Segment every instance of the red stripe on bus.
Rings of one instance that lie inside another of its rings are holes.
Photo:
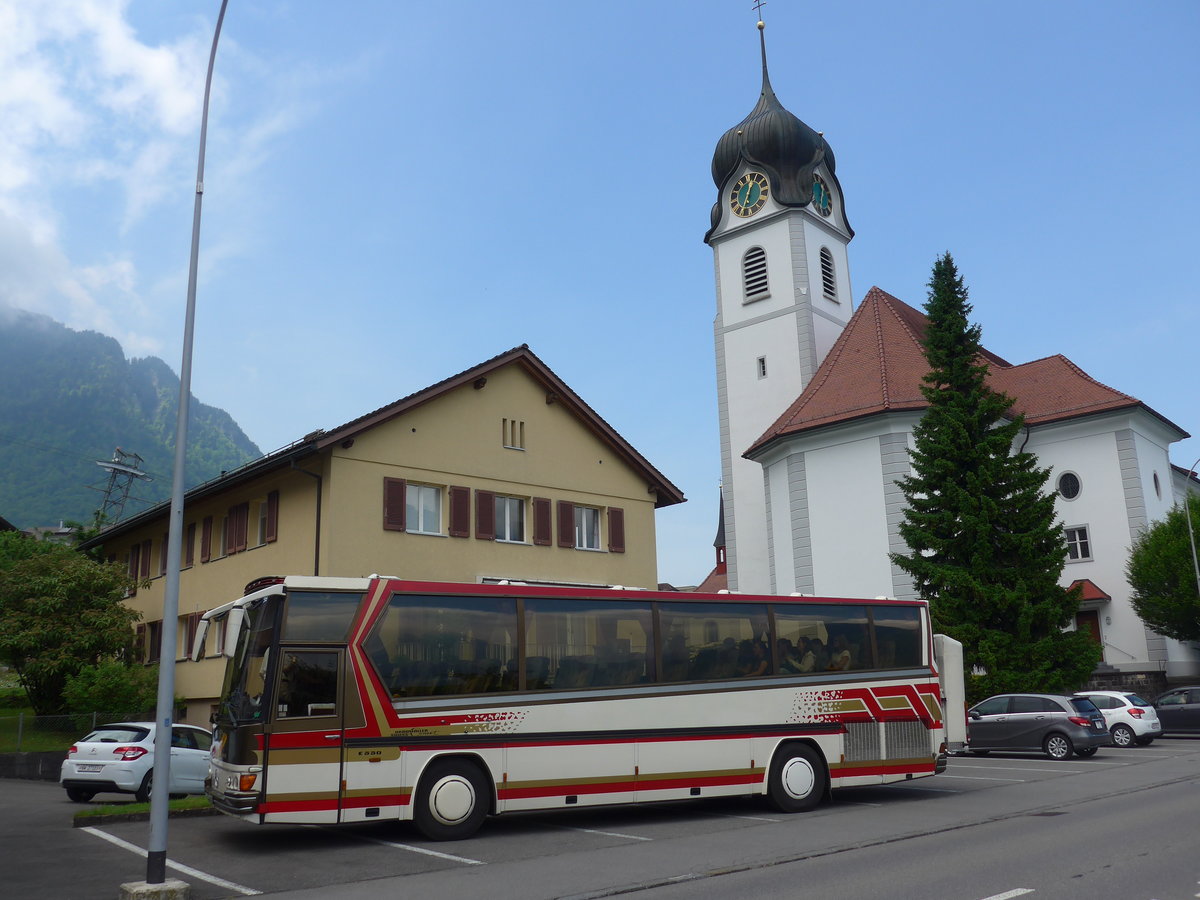
[[[586,795],[625,792],[663,790],[698,787],[709,787],[740,784],[761,784],[763,777],[760,772],[734,775],[693,778],[645,779],[598,783],[588,783],[565,785],[561,784],[515,788],[501,786],[498,790],[498,799],[507,800],[542,797]]]
[[[857,766],[830,770],[831,779],[847,778],[862,776],[906,774],[920,775],[925,774],[935,774],[935,764],[931,762],[927,765],[915,766],[907,765],[881,765]]]

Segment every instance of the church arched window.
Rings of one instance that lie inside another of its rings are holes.
[[[823,245],[819,251],[823,296],[827,299],[838,303],[834,260],[831,251]]]
[[[765,250],[761,247],[753,247],[745,252],[742,263],[742,270],[745,302],[750,302],[770,297]]]

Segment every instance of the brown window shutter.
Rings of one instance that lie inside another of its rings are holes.
[[[184,558],[184,565],[187,567],[194,565],[196,527],[196,522],[188,523],[185,537]]]
[[[137,582],[139,578],[139,574],[141,553],[141,544],[135,544],[130,549],[128,563],[128,574],[133,582],[129,589],[129,596],[136,595],[138,589]]]
[[[248,544],[249,502],[237,505],[231,512],[231,518],[234,524],[234,553],[246,551]]]
[[[575,529],[574,514],[575,506],[573,502],[567,501],[558,501],[558,547],[575,548]]]
[[[163,534],[160,552],[159,564],[159,576],[165,576],[167,569],[169,536],[169,532]]]
[[[450,486],[448,490],[449,500],[449,519],[448,536],[466,538],[470,536],[470,488],[458,486]]]
[[[619,553],[625,553],[625,541],[624,512],[622,508],[610,507],[608,511],[608,548],[610,552]]]
[[[141,553],[141,565],[140,574],[143,579],[148,578],[150,574],[150,561],[152,550],[152,540],[148,540],[143,543]]]
[[[265,542],[270,543],[277,541],[278,531],[279,492],[276,490],[268,493],[267,498],[266,527]]]
[[[236,552],[237,540],[237,506],[232,506],[226,511],[224,532],[225,536],[223,552],[225,556],[231,556]]]
[[[475,538],[482,540],[495,540],[495,493],[490,491],[476,490],[476,501]]]
[[[384,479],[383,526],[384,530],[401,531],[406,531],[406,480],[386,477]]]
[[[212,516],[207,516],[202,521],[200,552],[200,557],[201,563],[206,563],[210,561],[212,552],[213,520]]]
[[[553,542],[552,535],[552,504],[548,498],[536,498],[532,499],[533,513],[533,543],[538,546],[551,546]]]
[[[144,662],[146,658],[147,648],[146,643],[146,634],[147,628],[145,624],[140,624],[136,626],[134,647],[133,650],[135,661]]]

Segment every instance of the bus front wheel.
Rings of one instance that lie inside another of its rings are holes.
[[[477,831],[488,812],[490,791],[487,779],[477,766],[469,761],[453,759],[431,763],[422,777],[416,795],[413,815],[415,824],[421,833],[432,840],[458,840],[467,838]]]
[[[771,764],[768,781],[768,797],[773,806],[782,812],[791,813],[807,811],[817,807],[827,790],[828,778],[824,763],[819,754],[806,744],[788,744],[778,750]]]

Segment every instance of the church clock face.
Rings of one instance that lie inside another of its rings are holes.
[[[749,172],[741,177],[734,186],[730,194],[730,205],[733,213],[739,217],[747,218],[753,215],[763,208],[769,195],[769,181],[766,175],[756,172]]]
[[[812,202],[814,207],[821,215],[826,217],[830,216],[832,209],[832,197],[827,184],[820,175],[814,175],[812,189]]]

